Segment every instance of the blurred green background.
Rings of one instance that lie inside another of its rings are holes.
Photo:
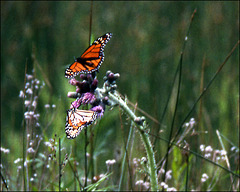
[[[105,48],[105,60],[98,73],[99,85],[103,83],[102,79],[107,70],[120,73],[118,81],[118,91],[150,115],[159,120],[163,112],[172,84],[173,79],[180,57],[181,50],[193,10],[197,9],[190,32],[183,59],[182,84],[175,128],[176,130],[200,94],[201,66],[205,55],[206,61],[204,73],[204,86],[208,83],[218,68],[239,38],[239,2],[141,2],[98,1],[93,3],[92,34],[94,40],[107,32],[112,32],[113,36]],[[40,122],[47,123],[43,115],[46,111],[44,104],[57,104],[57,115],[45,136],[50,139],[56,132],[61,138],[65,138],[65,121],[66,111],[73,100],[67,97],[67,92],[75,90],[64,76],[65,68],[74,61],[74,57],[80,56],[89,44],[89,23],[91,2],[78,1],[62,2],[13,2],[1,1],[1,145],[10,150],[9,158],[13,161],[21,155],[17,144],[21,143],[23,114],[23,101],[19,97],[19,91],[24,89],[24,77],[25,65],[27,59],[27,74],[31,73],[33,66],[32,52],[42,69],[35,68],[37,78],[45,81],[46,85],[43,89],[40,96],[37,110],[41,116]],[[201,138],[198,144],[203,143],[218,148],[219,144],[215,131],[218,130],[237,146],[239,136],[239,47],[231,57],[204,97],[203,102],[202,128],[196,127],[196,131],[208,131],[208,134],[200,134]],[[114,158],[113,151],[119,147],[123,147],[123,142],[118,109],[114,109],[112,114],[108,109],[98,125],[98,133],[97,140],[105,140],[104,149],[109,152],[100,157],[103,164],[108,159]],[[164,131],[162,135],[167,137],[172,117],[174,103],[172,99],[163,122]],[[147,119],[150,129],[154,134],[158,129],[159,125]],[[197,120],[199,110],[197,106],[191,116]],[[81,144],[82,135],[76,140]],[[129,125],[124,125],[126,134]],[[228,151],[231,146],[227,142],[226,144]],[[64,139],[71,146],[72,141]],[[108,130],[109,136],[104,137]],[[110,147],[107,143],[112,143]]]

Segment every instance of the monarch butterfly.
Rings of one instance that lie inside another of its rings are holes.
[[[87,110],[82,110],[76,109],[72,108],[74,109],[67,110],[67,115],[66,120],[65,131],[68,139],[73,139],[76,137],[77,137],[84,127],[86,127],[91,124],[95,121],[97,117],[97,113],[93,111]]]
[[[75,60],[75,62],[70,65],[65,71],[65,77],[67,78],[71,78],[79,74],[80,73],[91,73],[99,69],[101,65],[104,60],[104,48],[105,46],[112,36],[112,34],[110,33],[106,33],[106,34],[100,37],[96,40],[93,43],[93,44],[88,47],[82,55]]]

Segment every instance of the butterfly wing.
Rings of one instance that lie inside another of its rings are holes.
[[[91,124],[95,121],[97,117],[97,113],[93,111],[87,110],[86,110],[71,109],[67,111],[66,123],[65,130],[68,139],[73,139],[76,137],[77,137],[84,127],[86,127]]]
[[[105,46],[112,36],[112,34],[110,33],[106,33],[106,34],[100,37],[96,40],[93,43],[93,44],[88,47],[82,55],[82,56],[76,59],[74,63],[69,66],[65,71],[65,77],[67,78],[71,78],[75,76],[80,73],[91,73],[99,69],[99,68],[104,60],[104,48]]]

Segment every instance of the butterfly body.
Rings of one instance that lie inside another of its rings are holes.
[[[65,77],[68,78],[72,78],[80,73],[91,73],[98,70],[104,60],[104,48],[106,44],[110,39],[112,36],[112,34],[110,33],[106,33],[106,34],[100,37],[96,40],[93,43],[93,44],[88,47],[81,56],[76,59],[75,62],[70,65],[65,71]]]
[[[73,139],[76,137],[77,137],[84,127],[86,127],[91,124],[95,121],[97,117],[97,113],[93,111],[87,110],[82,110],[76,109],[72,108],[74,109],[67,110],[67,115],[66,120],[65,131],[68,139]]]

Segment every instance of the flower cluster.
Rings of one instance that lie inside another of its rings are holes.
[[[25,91],[20,90],[19,96],[20,98],[24,98],[24,103],[26,110],[25,114],[24,112],[24,117],[27,122],[36,127],[39,127],[40,125],[38,121],[41,114],[37,113],[36,114],[36,110],[37,104],[39,91],[42,89],[45,84],[44,85],[44,81],[42,85],[40,85],[40,81],[33,76],[34,75],[26,74],[25,93],[23,92]]]
[[[0,151],[6,154],[7,154],[11,151],[8,149],[6,149],[2,147],[1,146]]]
[[[217,150],[219,149],[214,150],[211,146],[206,146],[202,144],[201,146],[200,144],[200,150],[204,153],[204,157],[207,158],[212,158],[213,161],[218,163],[220,161],[225,161],[226,159],[227,152],[224,150]]]
[[[207,174],[205,173],[203,173],[201,179],[201,180],[202,183],[207,182],[205,181],[209,178]]]
[[[70,109],[74,108],[78,109],[81,106],[87,105],[91,105],[91,106],[90,110],[98,113],[98,118],[103,116],[105,110],[105,106],[107,105],[111,105],[112,104],[109,100],[107,96],[107,92],[116,90],[117,86],[116,84],[116,80],[120,75],[117,73],[115,74],[110,71],[108,71],[104,77],[104,83],[103,88],[98,88],[98,80],[96,76],[96,73],[82,74],[80,76],[81,81],[79,81],[74,78],[69,80],[69,83],[74,86],[76,86],[76,92],[69,92],[68,95],[69,98],[76,98],[76,100],[71,103]]]

